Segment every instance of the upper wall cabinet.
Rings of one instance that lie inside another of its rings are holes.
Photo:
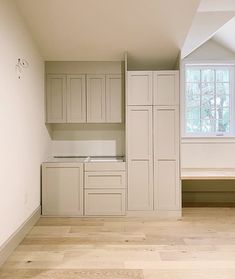
[[[48,75],[47,78],[47,123],[121,123],[123,119],[123,92],[124,92],[122,76],[118,74],[116,75],[112,74],[108,75],[87,75]]]
[[[99,123],[106,122],[106,115],[105,100],[105,75],[87,75],[87,122],[90,123]]]
[[[152,105],[152,72],[150,71],[129,71],[128,74],[128,92],[127,105]]]
[[[86,104],[85,75],[68,75],[67,78],[67,122],[74,123],[85,123],[86,121]]]
[[[124,93],[122,77],[121,75],[116,74],[114,75],[106,75],[106,118],[107,122],[112,123],[120,123],[122,122],[124,107],[123,101],[124,99],[123,93]]]
[[[48,75],[47,80],[47,94],[46,98],[47,106],[47,122],[50,123],[65,123],[66,121],[66,76],[64,75]]]
[[[154,81],[153,90],[154,94],[153,99],[154,97],[154,105],[162,106],[160,105],[167,106],[178,105],[179,103],[179,76],[178,71],[158,71],[153,73],[154,77],[153,76]]]

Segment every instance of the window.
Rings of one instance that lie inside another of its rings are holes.
[[[185,70],[185,126],[184,124],[185,135],[192,136],[224,136],[233,134],[233,123],[232,119],[233,109],[233,87],[232,83],[233,77],[233,66],[210,66],[186,65]]]

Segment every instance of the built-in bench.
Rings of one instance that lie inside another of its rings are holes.
[[[182,190],[182,196],[183,206],[231,206],[235,206],[235,168],[228,168],[224,169],[220,168],[181,168]]]
[[[181,171],[181,179],[184,180],[196,180],[194,179],[203,180],[216,180],[214,179],[220,180],[235,179],[235,168],[229,168],[224,169],[220,168],[182,168]]]

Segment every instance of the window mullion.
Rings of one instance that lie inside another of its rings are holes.
[[[202,72],[200,68],[200,86],[199,84],[200,92],[200,132],[202,132]]]
[[[216,100],[217,94],[216,79],[216,69],[214,69],[214,121],[213,125],[214,129],[214,132],[217,132],[216,128],[217,118],[216,114],[217,112],[216,107],[217,109]]]

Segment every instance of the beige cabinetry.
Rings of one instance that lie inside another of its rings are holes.
[[[126,125],[127,137],[128,187],[128,210],[132,211],[135,210],[141,211],[152,210],[156,212],[171,211],[179,211],[181,208],[181,197],[179,171],[179,78],[178,71],[169,71],[141,72],[137,71],[128,73],[128,85],[127,100],[128,100]],[[133,104],[139,104],[135,107]]]
[[[126,199],[125,201],[126,192],[125,163],[101,163],[102,167],[99,163],[85,163],[85,196],[84,194],[85,202],[85,216],[98,215],[108,215],[125,215],[125,207]]]
[[[120,123],[123,121],[124,107],[124,94],[123,79],[121,75],[119,74],[112,75],[106,75],[106,121],[109,123]]]
[[[153,99],[154,105],[161,106],[161,105],[168,106],[172,106],[179,105],[179,75],[178,71],[157,71],[153,73]]]
[[[153,164],[152,127],[152,106],[128,106],[127,111],[127,141],[128,163],[128,210],[153,210]]]
[[[104,163],[44,163],[42,167],[42,215],[47,216],[100,216],[125,215],[126,203],[126,185],[125,162],[106,162]]]
[[[86,121],[86,104],[85,75],[68,75],[67,78],[67,122],[72,123],[85,123]]]
[[[152,72],[148,71],[129,71],[128,74],[128,83],[127,81],[128,88],[127,101],[127,105],[152,105],[152,95],[153,97],[152,88]]]
[[[154,112],[153,116],[154,130],[154,209],[158,211],[173,210],[180,210],[181,194],[180,186],[179,169],[179,76],[178,71],[163,71],[154,73]]]
[[[82,75],[47,75],[47,101],[46,105],[47,109],[47,123],[121,123],[123,119],[123,79],[121,75]]]
[[[155,210],[179,210],[180,206],[180,189],[179,166],[179,110],[178,106],[172,106],[166,107],[163,106],[159,107],[154,107],[154,190],[155,188],[154,195],[155,193],[154,200]]]
[[[87,75],[87,122],[90,123],[101,123],[106,121],[106,109],[105,102],[106,104],[105,89],[105,75]]]
[[[46,100],[47,122],[49,123],[65,123],[66,121],[66,76],[64,75],[48,75],[47,78],[47,91]]]
[[[42,215],[49,216],[79,216],[83,215],[83,164],[79,163],[44,163],[42,167]]]

